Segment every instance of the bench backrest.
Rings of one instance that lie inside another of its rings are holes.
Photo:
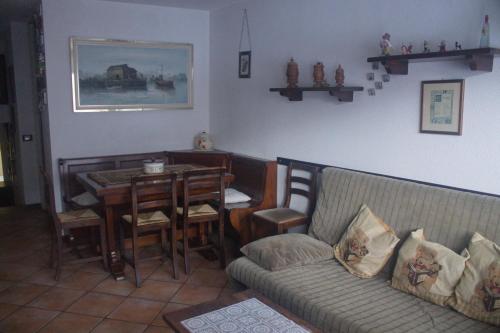
[[[376,215],[380,217],[393,228],[401,239],[400,246],[404,241],[410,232],[418,228],[424,228],[424,234],[428,240],[440,243],[459,253],[466,247],[472,235],[476,231],[495,242],[500,244],[500,198],[492,195],[485,195],[446,188],[337,168],[332,167],[323,169],[316,208],[313,217],[313,221],[309,229],[309,234],[332,245],[336,243],[357,213],[363,203],[368,205]]]
[[[144,159],[161,159],[168,163],[168,159],[165,152],[153,152],[151,153],[132,154],[122,155],[115,155],[95,157],[77,158],[59,159],[59,169],[61,180],[61,189],[64,202],[69,202],[72,197],[85,191],[75,178],[78,173],[87,172],[107,170],[122,169],[142,167]]]
[[[232,173],[234,174],[235,178],[230,187],[249,195],[254,201],[262,201],[266,192],[271,190],[266,187],[274,187],[274,197],[276,192],[275,188],[276,186],[276,161],[272,161],[238,154],[233,154],[232,159]]]

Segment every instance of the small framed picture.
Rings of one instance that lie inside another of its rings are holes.
[[[454,135],[461,135],[462,131],[463,100],[464,92],[464,80],[460,79],[458,80],[424,81],[421,84],[421,106],[420,129],[421,133],[445,134]]]
[[[375,96],[376,94],[375,89],[373,88],[369,88],[368,90],[367,88],[368,95],[371,96]]]
[[[378,89],[379,90],[383,89],[383,85],[382,81],[376,81],[375,84],[375,89]]]
[[[379,62],[372,62],[372,69],[374,70],[378,70],[379,68]]]
[[[251,51],[242,51],[244,52],[239,52],[239,78],[250,78],[251,76]]]
[[[382,77],[382,81],[385,82],[390,82],[390,75],[388,74],[383,74]]]
[[[373,81],[375,76],[374,77],[374,73],[372,72],[368,73],[367,74],[367,80],[369,81]]]

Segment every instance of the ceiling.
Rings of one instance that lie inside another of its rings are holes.
[[[111,1],[128,3],[147,4],[154,5],[175,7],[206,10],[210,10],[220,8],[242,0],[104,0],[107,1]]]
[[[0,0],[0,31],[5,30],[7,27],[9,22],[13,20],[27,20],[37,8],[40,0]],[[174,7],[207,10],[217,9],[242,0],[104,0],[107,1],[112,1],[126,3],[132,3]]]

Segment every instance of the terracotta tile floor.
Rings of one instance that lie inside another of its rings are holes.
[[[171,263],[158,261],[146,262],[140,268],[143,280],[142,288],[136,288],[133,270],[129,267],[125,270],[126,280],[117,282],[104,270],[99,262],[75,266],[65,266],[58,284],[54,279],[54,270],[49,268],[50,237],[48,221],[45,212],[35,208],[0,208],[0,333],[19,332],[25,333],[40,332],[49,333],[68,332],[118,332],[159,333],[172,332],[162,318],[162,314],[196,304],[214,299],[233,292],[229,285],[224,271],[218,268],[217,262],[211,262],[194,253],[191,263],[193,268],[191,276],[186,276],[181,268],[180,280],[173,280]],[[179,257],[179,268],[183,265],[182,257]]]

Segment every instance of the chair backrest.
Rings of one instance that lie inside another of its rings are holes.
[[[147,159],[161,159],[168,165],[168,158],[165,152],[152,152],[150,153],[102,156],[92,157],[59,159],[59,170],[61,185],[62,196],[65,203],[69,203],[72,197],[84,192],[85,190],[81,184],[76,179],[78,173],[120,169],[134,168],[143,167],[143,161]]]
[[[225,199],[224,194],[225,184],[224,180],[225,174],[225,168],[217,167],[212,168],[207,168],[188,171],[183,173],[183,204],[184,214],[187,214],[188,210],[189,204],[193,202],[200,202],[215,201],[218,206],[219,214],[223,214],[225,206]]]
[[[317,176],[319,171],[318,167],[296,162],[291,162],[288,168],[287,172],[285,201],[284,206],[289,209],[292,195],[297,195],[305,197],[308,200],[306,214],[311,217],[315,207],[316,199]],[[300,175],[293,171],[301,171],[309,174],[309,179]]]
[[[218,151],[172,151],[168,153],[169,164],[196,164],[207,167],[223,167],[231,173],[231,158],[232,154],[228,152]]]
[[[153,175],[145,175],[133,177],[131,181],[131,193],[132,209],[131,213],[132,217],[132,225],[135,230],[137,227],[137,220],[138,215],[141,211],[150,210],[161,208],[170,208],[170,216],[171,224],[175,226],[176,220],[177,194],[177,174],[173,173],[167,173],[169,174]]]
[[[56,211],[55,200],[53,186],[52,178],[48,172],[41,167],[39,169],[43,179],[45,192],[48,198],[48,209],[52,220],[56,223],[57,219],[55,218],[57,214]]]

